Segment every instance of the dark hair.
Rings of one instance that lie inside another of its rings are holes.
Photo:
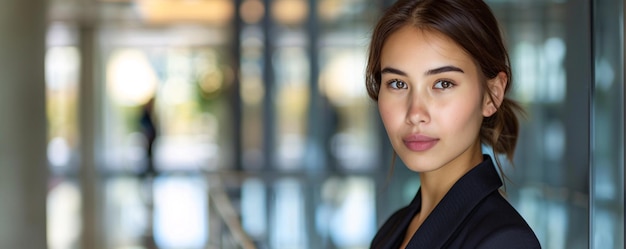
[[[484,118],[479,134],[481,142],[492,147],[494,154],[506,154],[508,160],[512,162],[519,130],[519,124],[516,112],[522,112],[521,107],[513,101],[505,97],[512,84],[509,56],[503,42],[497,21],[490,8],[481,0],[400,0],[388,9],[375,27],[369,49],[369,56],[366,71],[366,86],[369,96],[377,102],[381,81],[381,70],[380,59],[383,46],[387,38],[393,33],[404,26],[409,25],[418,29],[431,30],[441,33],[453,40],[471,56],[483,75],[482,89],[487,89],[487,79],[494,79],[501,71],[506,74],[508,82],[504,91],[503,101],[492,116]],[[497,165],[501,170],[501,165],[497,155],[495,155]],[[489,92],[489,97],[494,100],[493,93]]]

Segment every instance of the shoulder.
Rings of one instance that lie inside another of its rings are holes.
[[[528,249],[541,248],[541,247],[534,233],[528,227],[517,225],[509,225],[511,226],[500,227],[483,236],[478,242],[476,248],[489,249],[509,248],[513,249],[517,248],[522,249]]]
[[[371,243],[371,248],[385,248],[385,244],[394,243],[397,239],[398,231],[402,230],[403,222],[411,218],[407,218],[410,214],[410,210],[408,206],[396,211],[387,219],[379,229],[376,234]]]
[[[519,213],[496,191],[486,198],[474,211],[467,223],[467,242],[472,241],[476,248],[541,248],[537,238],[530,227]]]

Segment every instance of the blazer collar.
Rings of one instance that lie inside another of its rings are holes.
[[[489,155],[483,155],[484,161],[476,166],[457,181],[439,203],[415,233],[408,244],[407,248],[442,248],[451,237],[464,220],[479,203],[483,199],[491,193],[498,190],[502,183]],[[411,218],[421,209],[421,187],[415,198],[411,203],[409,208],[412,213]],[[406,229],[398,229],[401,233],[400,238],[402,238],[411,219],[407,219],[406,224],[401,225]]]

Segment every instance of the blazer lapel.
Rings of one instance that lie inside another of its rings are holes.
[[[416,232],[408,244],[407,248],[411,249],[424,248],[442,248],[460,226],[478,203],[488,195],[499,188],[502,184],[489,156],[485,155],[483,162],[475,167],[457,181],[435,208]],[[421,194],[418,198],[421,204]]]

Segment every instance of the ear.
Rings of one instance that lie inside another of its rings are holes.
[[[497,111],[501,104],[504,98],[504,95],[508,80],[506,73],[502,72],[499,72],[496,77],[488,80],[487,83],[488,88],[484,93],[483,106],[483,116],[488,117],[492,116]]]

